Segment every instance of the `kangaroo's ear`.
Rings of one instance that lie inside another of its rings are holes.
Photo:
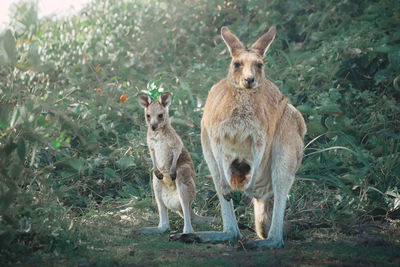
[[[151,101],[151,99],[147,94],[141,93],[136,97],[138,97],[138,101],[141,107],[146,108],[150,105]]]
[[[276,27],[274,26],[270,28],[269,31],[262,36],[252,45],[250,49],[253,50],[262,57],[264,56],[269,47],[273,41],[275,37],[276,33]]]
[[[159,101],[164,107],[168,107],[170,105],[171,101],[171,94],[168,92],[166,92],[161,95],[160,94]]]
[[[221,28],[221,35],[224,41],[228,47],[231,55],[232,57],[236,56],[239,51],[245,49],[245,47],[236,35],[231,32],[226,26],[225,26]]]

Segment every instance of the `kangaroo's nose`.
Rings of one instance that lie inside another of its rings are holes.
[[[151,126],[152,130],[155,131],[157,127],[158,126],[154,124],[152,125]]]
[[[248,77],[244,79],[245,83],[245,87],[247,88],[251,88],[252,85],[254,81],[254,77],[252,76],[253,77]]]
[[[250,84],[254,82],[254,77],[249,77],[245,78],[245,81]]]

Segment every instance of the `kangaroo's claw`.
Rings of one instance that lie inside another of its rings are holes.
[[[162,180],[163,179],[163,175],[157,168],[156,170],[155,168],[154,173],[159,180]]]

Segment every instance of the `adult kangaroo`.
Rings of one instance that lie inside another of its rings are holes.
[[[261,239],[247,243],[249,248],[280,248],[283,244],[283,222],[287,196],[294,180],[296,172],[301,164],[304,145],[303,141],[306,131],[306,125],[300,112],[290,104],[288,100],[279,90],[276,85],[266,78],[263,69],[263,57],[274,39],[277,30],[273,26],[248,49],[240,41],[227,27],[222,27],[221,32],[222,37],[229,49],[232,59],[227,77],[214,85],[208,95],[201,123],[201,137],[203,153],[213,178],[214,183],[221,205],[221,210],[223,222],[223,232],[199,232],[195,233],[197,240],[202,242],[236,240],[241,238],[231,199],[233,190],[244,190],[242,200],[248,203],[252,200],[254,205],[255,223],[256,232]]]

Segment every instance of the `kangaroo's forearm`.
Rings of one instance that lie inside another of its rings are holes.
[[[172,150],[172,154],[173,154],[171,166],[170,171],[171,174],[175,174],[176,172],[176,168],[178,159],[182,151],[182,145],[181,145],[176,148],[177,149]]]
[[[154,169],[157,169],[157,164],[154,150],[152,149],[150,149],[150,153]]]
[[[181,154],[182,150],[182,145],[180,145],[174,150],[173,151],[173,157],[171,167],[176,168],[177,163],[178,159]]]

